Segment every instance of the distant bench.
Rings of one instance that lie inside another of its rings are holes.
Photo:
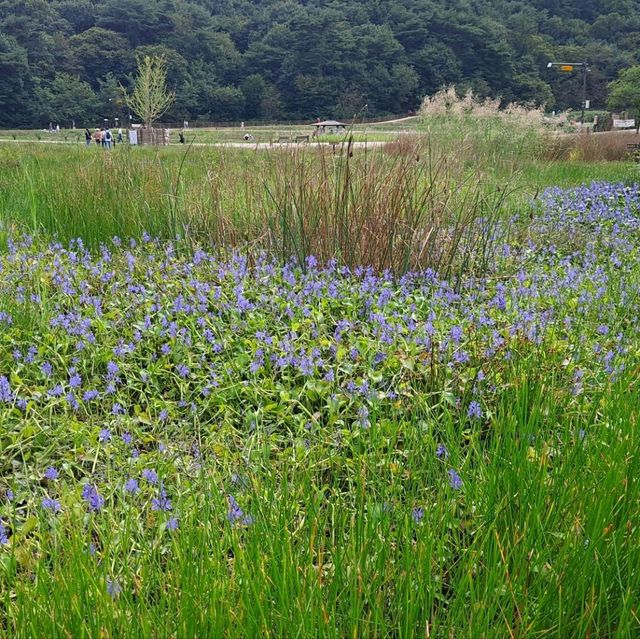
[[[310,136],[308,135],[296,135],[294,139],[295,142],[309,142]]]

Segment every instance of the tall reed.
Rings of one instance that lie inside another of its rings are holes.
[[[266,187],[274,206],[263,209],[269,234],[262,246],[285,257],[294,256],[302,263],[311,255],[323,261],[334,259],[351,267],[366,264],[378,270],[388,269],[399,275],[416,269],[433,268],[449,276],[462,269],[486,269],[491,261],[506,191],[493,189],[477,171],[464,173],[456,161],[436,152],[428,145],[417,139],[380,150],[369,150],[359,155],[348,141],[337,154],[321,150],[311,158],[307,151],[281,156]]]

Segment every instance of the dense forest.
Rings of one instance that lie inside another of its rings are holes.
[[[295,120],[318,117],[361,118],[403,113],[416,109],[422,96],[450,84],[507,100],[541,103],[556,109],[580,106],[581,75],[547,68],[547,61],[590,61],[587,96],[595,108],[604,105],[607,84],[619,70],[640,61],[640,0],[82,0],[0,0],[0,127],[87,124],[109,118],[129,119],[119,85],[130,86],[136,70],[136,55],[147,52],[163,53],[169,62],[168,78],[176,93],[176,102],[164,119],[168,121],[254,121]]]

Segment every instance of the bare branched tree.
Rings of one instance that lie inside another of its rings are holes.
[[[129,108],[141,118],[147,127],[151,127],[154,121],[172,105],[175,99],[175,93],[168,90],[166,86],[167,68],[167,61],[163,56],[153,55],[146,55],[138,58],[138,71],[133,92],[130,94],[123,88],[124,99]]]

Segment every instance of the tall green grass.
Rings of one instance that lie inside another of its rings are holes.
[[[240,505],[254,520],[250,525],[231,526],[225,518],[227,506],[221,487],[228,476],[223,458],[195,476],[174,507],[181,515],[179,533],[167,532],[160,518],[150,523],[151,533],[141,531],[136,511],[116,522],[106,513],[88,517],[74,507],[49,520],[43,513],[37,537],[23,530],[0,562],[0,637],[222,637],[555,637],[631,638],[639,633],[640,550],[637,505],[640,499],[640,449],[633,423],[639,418],[635,377],[625,376],[607,390],[578,404],[559,399],[551,379],[538,379],[533,368],[524,368],[495,411],[490,432],[461,431],[456,418],[443,407],[436,412],[418,399],[412,419],[384,420],[348,437],[338,448],[332,432],[317,433],[311,446],[258,429],[242,436],[242,451],[248,466]],[[465,483],[459,491],[448,486],[448,467],[458,467]],[[436,441],[447,443],[448,461],[435,457]],[[408,503],[424,509],[422,517],[415,517]],[[107,581],[117,582],[117,593],[109,595]]]

